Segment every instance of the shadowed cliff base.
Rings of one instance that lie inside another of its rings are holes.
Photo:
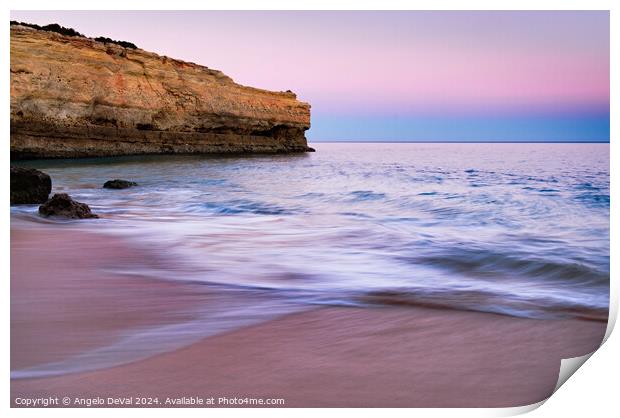
[[[106,157],[114,156],[148,154],[226,154],[312,152],[315,150],[308,146],[302,132],[297,131],[293,128],[284,128],[284,132],[288,130],[301,136],[302,139],[293,135],[289,137],[280,135],[226,133],[192,132],[177,132],[98,126],[86,126],[76,127],[60,126],[42,122],[11,122],[11,159],[67,158]]]
[[[79,36],[75,36],[18,25],[11,25],[11,157],[15,159],[92,157],[141,154],[201,153],[278,153],[314,151],[307,144],[305,132],[310,126],[310,105],[299,101],[292,91],[274,92],[240,85],[219,71],[141,50]]]

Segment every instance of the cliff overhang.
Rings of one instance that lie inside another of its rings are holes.
[[[310,126],[310,104],[299,101],[293,92],[275,92],[240,85],[221,72],[207,67],[162,56],[136,48],[129,48],[80,36],[70,36],[18,25],[11,25],[11,157],[15,159],[28,158],[61,158],[170,153],[270,153],[310,151],[304,133]]]

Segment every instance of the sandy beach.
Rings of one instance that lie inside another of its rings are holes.
[[[286,407],[506,407],[532,404],[549,396],[555,387],[561,359],[587,354],[600,346],[606,323],[580,320],[533,320],[486,313],[410,307],[358,308],[326,307],[303,312],[203,339],[186,347],[121,366],[45,378],[15,379],[11,381],[12,405],[16,398],[57,397],[158,397],[162,403],[167,398],[195,397],[282,398]],[[134,277],[102,277],[106,266],[122,263],[157,263],[162,261],[108,236],[73,231],[12,229],[11,342],[11,370],[63,358],[114,340],[123,331],[138,325],[176,320],[190,314],[186,308],[209,298],[209,292],[193,286]]]

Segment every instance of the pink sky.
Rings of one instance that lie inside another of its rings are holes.
[[[322,115],[366,118],[443,116],[452,117],[517,116],[605,115],[609,110],[609,16],[607,12],[270,12],[160,11],[156,12],[11,12],[11,19],[41,24],[54,22],[71,27],[89,36],[101,35],[133,42],[144,49],[219,69],[241,84],[276,90],[294,90],[302,100],[310,102],[319,124]]]

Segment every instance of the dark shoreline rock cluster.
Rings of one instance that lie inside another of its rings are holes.
[[[54,216],[78,219],[98,218],[99,216],[93,213],[87,204],[75,201],[67,193],[56,193],[49,200],[48,198],[52,188],[52,181],[49,175],[36,169],[11,166],[11,205],[22,204],[41,204],[38,211],[40,215],[47,217]],[[103,187],[110,189],[122,189],[137,186],[137,183],[131,181],[119,179],[105,181]]]
[[[40,214],[46,217],[55,216],[78,219],[94,218],[98,218],[98,215],[92,213],[90,208],[87,204],[75,201],[67,193],[58,193],[53,195],[51,199],[39,207],[39,214]]]
[[[47,201],[52,188],[52,182],[50,176],[45,173],[35,169],[10,166],[10,201],[11,205],[16,204],[34,204],[43,203]]]

